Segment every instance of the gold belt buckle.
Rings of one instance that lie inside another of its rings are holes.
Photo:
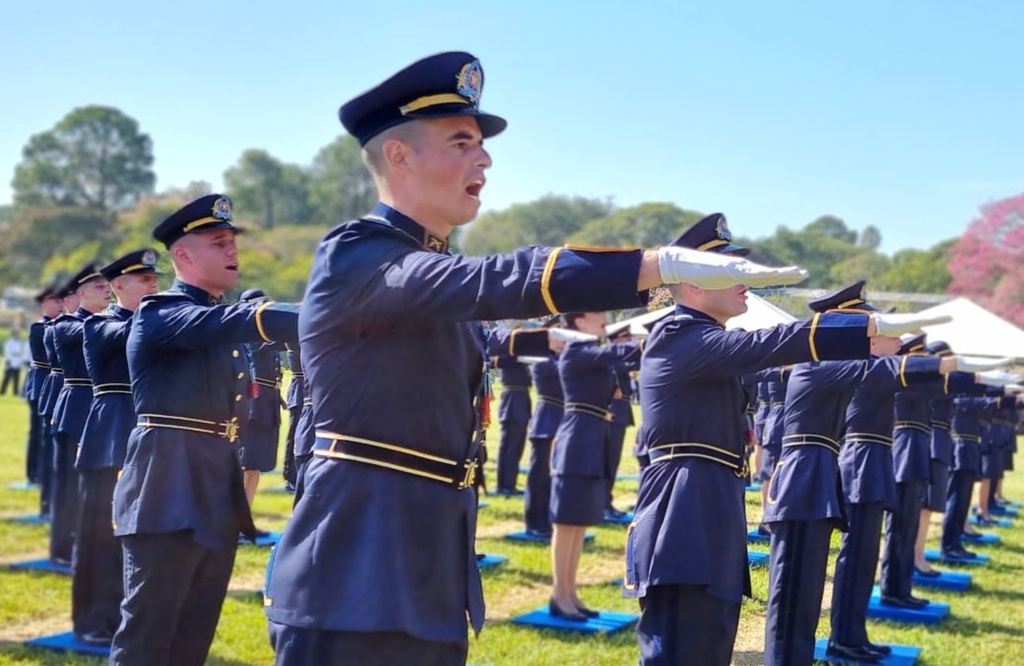
[[[224,427],[224,432],[220,433],[220,435],[226,438],[231,444],[238,440],[240,427],[237,415],[222,424]]]
[[[466,468],[464,478],[457,488],[462,489],[469,488],[474,479],[478,463],[475,458],[470,461]]]
[[[749,473],[749,467],[747,457],[743,457],[743,462],[741,467],[738,471],[734,471],[734,474],[739,478],[745,478]]]

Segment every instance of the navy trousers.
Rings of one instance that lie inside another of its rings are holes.
[[[925,482],[920,479],[896,483],[898,506],[896,511],[886,512],[884,542],[881,561],[880,589],[883,596],[905,599],[911,595],[914,563],[914,554],[922,505],[922,489]]]
[[[44,516],[50,515],[54,458],[54,445],[50,423],[50,417],[41,415],[42,428],[41,439],[37,468],[38,480],[40,487],[40,514]]]
[[[124,564],[124,587],[126,594],[121,606],[121,622],[113,641],[109,662],[111,666],[201,666],[205,661],[214,636],[234,563],[237,541],[232,539],[230,547],[211,549],[194,542],[190,530],[169,533],[143,534],[122,537]]]
[[[122,550],[119,540],[114,536],[111,515],[114,489],[119,471],[114,468],[80,470],[79,475],[79,507],[72,566],[72,621],[74,632],[79,635],[90,634],[112,638],[120,622],[120,604],[123,598],[123,583]]]
[[[833,520],[822,519],[806,521],[783,521],[771,523],[771,537],[764,663],[769,666],[810,666],[814,660],[815,635],[820,615]]]
[[[972,470],[955,470],[951,473],[945,514],[943,519],[942,546],[943,550],[962,548],[962,536],[965,523],[968,515],[973,487],[977,474]]]
[[[277,666],[320,666],[328,664],[335,666],[395,666],[407,664],[421,666],[465,666],[469,644],[458,644],[424,640],[402,632],[364,632],[330,631],[293,627],[271,621],[269,625],[270,639],[275,651]]]
[[[641,615],[636,629],[641,653],[639,666],[726,666],[730,665],[739,620],[740,602],[730,602],[708,594],[706,586],[694,585],[657,585],[648,588],[645,596],[640,599]]]
[[[625,425],[613,421],[609,424],[608,433],[608,440],[606,448],[606,468],[608,471],[610,480],[608,493],[607,506],[612,508],[614,486],[621,459],[626,429]]]
[[[864,646],[868,641],[866,630],[866,614],[873,586],[879,554],[879,538],[884,512],[882,502],[861,504],[845,504],[849,531],[843,534],[835,569],[833,584],[831,625],[831,638],[834,642],[847,646]]]
[[[283,467],[283,479],[294,488],[297,482],[297,469],[295,460],[294,447],[295,437],[298,420],[301,414],[301,406],[289,409],[289,423],[286,437]]]
[[[497,480],[496,487],[498,491],[512,492],[516,490],[520,462],[524,451],[528,425],[528,421],[521,421],[513,419],[508,419],[500,423],[500,432],[497,462]]]
[[[53,436],[53,466],[51,484],[50,512],[51,516],[50,529],[50,559],[70,564],[73,556],[75,526],[77,518],[78,476],[74,464],[77,453],[77,443],[69,443],[65,435],[59,432]]]
[[[525,509],[524,513],[526,529],[548,532],[552,529],[549,512],[551,489],[550,461],[552,438],[530,438],[531,448],[531,453],[526,480],[524,503]]]
[[[39,484],[39,458],[41,450],[42,426],[42,419],[38,413],[38,401],[29,399],[29,428],[26,446],[26,477],[29,483]]]

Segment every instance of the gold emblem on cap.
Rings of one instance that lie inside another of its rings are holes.
[[[473,106],[477,106],[482,93],[483,79],[482,67],[479,60],[474,60],[462,67],[456,78],[457,86],[457,92],[462,96],[468,99]]]
[[[222,196],[215,200],[212,209],[212,217],[216,219],[231,221],[232,219],[231,202],[229,198],[225,196]]]

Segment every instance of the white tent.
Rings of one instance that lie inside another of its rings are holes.
[[[748,292],[748,311],[741,315],[730,320],[727,325],[727,329],[737,329],[752,330],[766,328],[782,323],[787,323],[797,320],[793,316],[753,293]],[[620,330],[624,325],[628,325],[631,334],[635,336],[646,336],[649,332],[646,325],[657,321],[673,312],[674,306],[669,306],[609,325],[608,330]]]
[[[1024,330],[994,314],[966,298],[961,297],[921,311],[922,315],[947,315],[953,317],[951,322],[923,328],[930,341],[945,341],[956,353],[974,356],[999,357],[1011,357],[1016,359],[1018,364],[1024,363]]]

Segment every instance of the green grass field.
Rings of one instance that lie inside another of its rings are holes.
[[[637,651],[631,629],[609,636],[585,637],[520,628],[509,624],[508,618],[546,603],[550,581],[548,549],[533,545],[515,545],[500,538],[504,533],[522,527],[522,500],[488,497],[479,517],[478,551],[509,556],[508,562],[483,574],[489,622],[479,638],[470,638],[470,662],[483,665],[526,665],[584,664],[622,666],[636,663]],[[952,617],[931,628],[872,622],[869,628],[873,640],[923,646],[921,664],[959,666],[966,664],[1024,664],[1024,527],[998,529],[1003,544],[979,549],[993,556],[991,565],[974,569],[974,586],[966,594],[918,591],[927,597],[952,603]],[[96,664],[98,660],[23,648],[20,643],[29,637],[70,630],[70,580],[63,576],[12,571],[0,566],[0,664]],[[255,591],[261,586],[268,550],[247,546],[239,549],[231,591],[226,601],[209,663],[223,665],[272,664],[261,601]],[[597,526],[595,541],[586,547],[580,567],[581,596],[590,607],[635,613],[636,603],[622,598],[612,580],[621,577],[625,527]],[[6,395],[0,402],[0,519],[38,511],[38,492],[7,488],[10,483],[24,481],[24,446],[28,412],[23,401]],[[753,570],[754,598],[745,601],[734,660],[741,664],[761,664],[767,578],[766,569]],[[47,528],[0,520],[0,564],[47,555]],[[257,524],[265,529],[281,530],[290,512],[291,496],[270,491],[283,485],[279,472],[265,475],[253,509]],[[622,509],[634,503],[636,481],[616,483],[616,504]],[[1007,477],[1006,493],[1009,498],[1024,498],[1024,484],[1018,472]],[[756,496],[748,493],[748,510],[752,520],[759,514]],[[818,634],[827,635],[828,607],[824,608]],[[626,456],[621,472],[635,473],[635,462]],[[490,442],[497,442],[496,424],[489,435]],[[839,542],[833,539],[833,559]],[[826,589],[825,604],[829,605],[830,591]],[[627,451],[633,436],[627,433]]]

